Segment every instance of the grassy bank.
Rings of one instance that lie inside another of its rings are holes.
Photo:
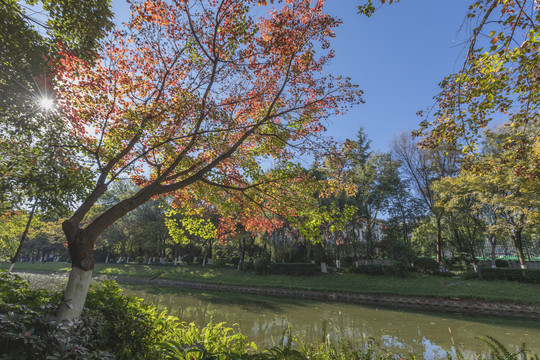
[[[540,305],[540,285],[535,285],[504,281],[493,282],[474,280],[467,280],[434,276],[419,276],[405,279],[386,276],[372,276],[360,274],[341,274],[337,273],[310,277],[299,277],[280,275],[258,275],[253,272],[239,271],[235,269],[193,266],[189,267],[179,266],[164,266],[112,264],[96,264],[93,276],[131,277],[145,279],[157,278],[162,279],[263,287],[276,287],[296,289],[332,291],[348,291],[352,292],[385,294],[477,299],[493,301]],[[46,272],[66,272],[70,270],[70,265],[63,263],[17,263],[14,271]],[[0,268],[7,268],[7,263],[1,263]]]

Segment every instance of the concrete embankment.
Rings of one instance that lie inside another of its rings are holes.
[[[278,288],[245,286],[159,279],[147,279],[120,277],[113,279],[121,283],[138,284],[171,287],[190,289],[232,292],[237,293],[252,294],[324,301],[332,301],[401,309],[409,309],[479,316],[487,316],[526,319],[540,321],[540,306],[534,305],[503,303],[471,299],[424,297],[408,296],[381,294],[366,294],[351,292],[318,291],[310,290]]]

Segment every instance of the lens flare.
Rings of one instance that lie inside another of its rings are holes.
[[[46,98],[42,98],[39,100],[39,104],[44,110],[49,111],[53,109],[54,107],[54,103],[52,99]]]

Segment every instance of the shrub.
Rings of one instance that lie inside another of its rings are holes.
[[[227,265],[226,259],[222,258],[218,258],[214,260],[213,261],[213,265],[217,267],[226,267]]]
[[[417,272],[425,274],[435,274],[439,272],[439,266],[438,262],[434,259],[429,257],[419,257],[414,260],[414,268]]]
[[[525,282],[529,283],[540,284],[540,269],[524,269],[523,271],[523,275]]]
[[[460,275],[462,279],[468,280],[479,279],[479,274],[473,270],[469,270],[464,272]]]
[[[305,263],[269,263],[268,273],[273,274],[281,275],[302,276],[312,276],[320,274],[320,268],[317,264]]]
[[[30,290],[28,284],[19,277],[0,270],[0,358],[21,359],[113,359],[114,355],[102,347],[103,341],[100,335],[105,323],[105,319],[88,317],[86,313],[80,320],[58,325],[54,320],[60,295],[41,290]]]
[[[269,267],[270,261],[266,257],[262,257],[257,259],[254,261],[254,268],[257,274],[263,274],[267,273]]]
[[[478,268],[478,276],[480,280],[489,280],[487,281],[501,280],[516,281],[523,282],[523,277],[521,269],[497,268]]]
[[[412,268],[411,269],[410,265],[404,262],[396,262],[392,264],[384,267],[383,269],[385,274],[393,276],[393,277],[406,278],[411,276],[411,272]]]
[[[482,280],[487,280],[491,281],[496,280],[501,280],[521,282],[528,283],[540,284],[540,269],[525,269],[503,268],[478,268],[478,278]]]
[[[159,313],[157,309],[150,304],[144,304],[141,299],[129,296],[121,295],[121,291],[115,282],[105,281],[102,286],[89,293],[85,304],[91,309],[90,315],[95,318],[102,318],[107,320],[101,332],[103,347],[110,350],[118,359],[130,359],[137,358],[138,354],[145,354],[146,359],[160,359],[160,351],[156,344],[172,338],[176,335],[176,323],[175,318],[168,316],[163,312]]]
[[[361,265],[357,268],[353,266],[352,270],[354,273],[358,273],[370,275],[384,275],[384,269],[383,265],[371,264],[363,264],[365,265]]]
[[[186,264],[188,265],[192,265],[194,260],[194,259],[193,255],[189,254],[188,254],[181,256],[181,261]]]
[[[342,259],[341,264],[342,267],[351,267],[354,263],[354,258],[351,256],[346,256],[346,257]]]
[[[441,277],[453,277],[454,275],[454,273],[449,271],[439,271],[434,274],[433,275]]]
[[[247,261],[249,262],[245,262],[239,265],[238,264],[238,269],[241,270],[245,271],[250,270],[254,270],[254,265],[253,261]]]
[[[143,264],[144,260],[145,259],[141,256],[137,256],[139,257],[136,257],[135,262],[138,264]]]
[[[496,267],[499,268],[508,268],[509,266],[509,262],[503,259],[496,259],[495,262]]]

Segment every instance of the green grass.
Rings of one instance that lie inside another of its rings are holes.
[[[509,302],[527,304],[540,304],[540,285],[535,285],[504,281],[493,282],[474,280],[467,280],[434,276],[421,276],[405,279],[386,276],[371,276],[360,274],[341,274],[337,273],[312,277],[299,277],[280,275],[257,275],[252,272],[243,272],[235,269],[194,266],[190,267],[178,266],[161,266],[113,264],[96,264],[94,271],[94,276],[106,276],[129,277],[147,279],[153,278],[223,284],[314,290],[333,291],[348,291],[353,292],[420,296],[469,298],[503,302]],[[42,272],[46,273],[57,272],[66,272],[70,270],[70,265],[63,263],[17,263],[14,271]],[[1,263],[0,268],[7,268],[7,263]]]

